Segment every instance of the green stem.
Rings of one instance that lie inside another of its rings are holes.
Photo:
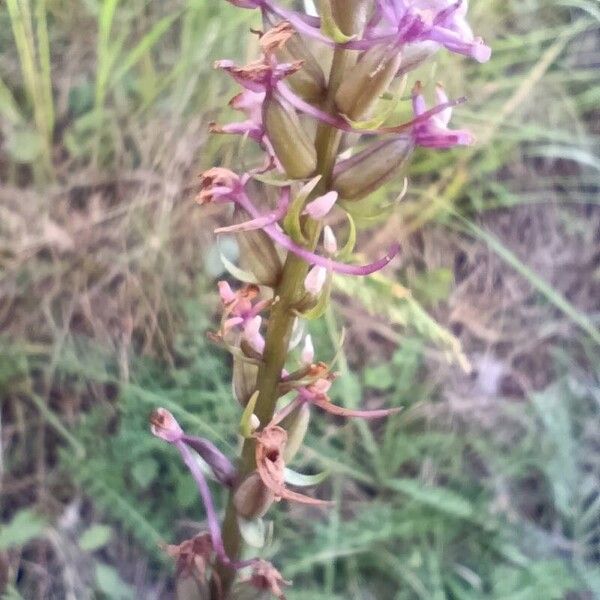
[[[269,423],[273,416],[279,396],[278,386],[287,356],[290,339],[295,318],[294,307],[304,295],[304,281],[308,272],[308,264],[292,253],[288,253],[279,282],[274,292],[278,300],[273,306],[270,314],[266,333],[263,360],[257,377],[259,394],[254,412],[262,425]],[[313,192],[313,197],[321,194],[328,189],[341,138],[341,131],[322,124],[317,131],[315,142],[318,160],[317,173],[322,176],[319,184]],[[238,558],[243,548],[232,494],[229,499],[223,523],[223,537],[226,553],[233,559]],[[334,54],[327,93],[324,103],[325,110],[332,110],[334,106],[334,97],[348,62],[347,51],[336,50]],[[253,439],[247,439],[244,444],[238,471],[240,480],[255,469],[255,443]],[[236,573],[231,569],[218,566],[217,571],[223,596],[226,597]],[[320,223],[310,220],[305,223],[307,236],[311,241],[312,250],[316,246],[321,230]]]

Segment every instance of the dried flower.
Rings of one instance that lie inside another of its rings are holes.
[[[269,425],[255,435],[256,441],[256,450],[255,457],[258,474],[267,488],[273,492],[276,500],[284,499],[305,504],[316,505],[329,505],[329,502],[317,499],[289,490],[285,485],[284,474],[285,464],[283,455],[287,438],[287,432],[277,425]]]
[[[262,560],[256,562],[252,568],[252,573],[248,581],[251,585],[259,590],[269,591],[279,600],[285,600],[285,596],[282,587],[291,585],[291,582],[284,580],[280,573],[275,569],[271,563]]]

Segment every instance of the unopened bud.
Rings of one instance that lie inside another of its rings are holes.
[[[265,101],[263,107],[263,120],[267,134],[277,157],[289,177],[296,179],[308,178],[315,170],[317,161],[316,151],[312,142],[305,131],[294,109],[290,106],[276,98],[270,96]]]
[[[303,214],[307,215],[314,219],[319,220],[326,216],[330,212],[338,198],[338,193],[335,191],[330,191],[323,195],[308,203],[304,209]]]
[[[319,294],[325,283],[327,276],[327,271],[323,266],[315,265],[310,270],[305,278],[304,285],[306,291],[315,296]]]
[[[161,407],[154,410],[150,416],[151,432],[156,436],[170,443],[175,442],[181,439],[183,435],[183,431],[179,424],[171,412],[166,409]]]
[[[238,487],[234,494],[233,502],[237,512],[240,516],[247,519],[251,519],[264,516],[275,499],[274,493],[265,486],[258,473],[254,471],[247,476]]]
[[[336,104],[340,112],[353,121],[359,120],[366,115],[387,89],[397,73],[402,61],[402,53],[396,46],[378,45],[368,50],[347,75],[339,87],[335,97]]]
[[[232,379],[234,395],[241,406],[246,406],[249,399],[256,389],[258,372],[258,366],[242,359],[233,357],[233,374]]]
[[[323,230],[323,243],[325,251],[330,255],[332,255],[336,253],[338,249],[337,241],[334,233],[332,229],[329,225],[326,225]]]
[[[399,136],[393,138],[374,143],[356,155],[337,164],[334,170],[332,186],[344,200],[357,200],[363,198],[380,187],[389,180],[397,176],[401,175],[411,156],[414,146],[412,139],[408,136]]]
[[[260,426],[260,421],[258,417],[253,413],[250,417],[250,428],[253,432],[257,430]]]
[[[303,403],[282,421],[281,425],[287,432],[287,442],[283,452],[283,456],[285,463],[289,463],[294,457],[302,445],[309,426],[310,416],[310,409],[308,405]]]
[[[301,354],[301,360],[302,364],[307,365],[311,365],[314,360],[314,348],[311,335],[307,334],[305,337],[304,345]]]
[[[240,250],[240,262],[242,267],[252,272],[258,281],[262,284],[271,287],[276,286],[282,269],[282,263],[278,253],[272,241],[264,231],[259,229],[255,230],[238,233],[236,237]],[[247,221],[249,217],[247,213],[241,209],[237,208],[234,212],[233,219],[234,223],[238,223]]]

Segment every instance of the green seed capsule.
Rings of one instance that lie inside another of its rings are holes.
[[[232,381],[234,394],[241,406],[246,406],[249,398],[254,392],[256,388],[258,371],[258,366],[238,358],[233,357],[233,372]]]
[[[397,73],[402,61],[402,54],[396,46],[380,46],[374,47],[367,51],[342,81],[335,96],[335,101],[339,111],[355,122],[367,114],[387,89]]]
[[[294,34],[287,42],[284,47],[276,52],[276,56],[279,62],[284,63],[292,63],[299,60],[303,62],[302,67],[297,71],[286,78],[286,82],[291,87],[294,92],[308,102],[316,102],[322,99],[326,86],[326,81],[325,76],[321,67],[312,53],[304,41],[298,34]]]
[[[367,20],[370,3],[366,0],[328,0],[331,7],[331,13],[337,25],[343,33],[349,36],[360,34],[363,30]]]
[[[282,268],[282,263],[279,255],[272,241],[264,231],[260,230],[255,230],[238,233],[236,237],[240,250],[240,262],[243,268],[253,273],[259,283],[273,288],[278,282]],[[248,220],[251,217],[243,210],[237,207],[232,218],[234,223],[240,223]]]
[[[374,143],[356,155],[337,164],[334,170],[332,186],[339,194],[342,199],[349,200],[357,200],[365,197],[393,178],[401,175],[408,164],[414,147],[412,140],[409,136],[399,136],[389,139]]]
[[[316,151],[312,142],[306,133],[294,109],[278,99],[271,96],[266,99],[263,106],[263,120],[267,134],[277,156],[288,176],[295,179],[302,179],[307,178],[315,172],[317,160]]]
[[[258,472],[254,471],[247,476],[238,487],[234,494],[233,502],[237,512],[240,516],[247,519],[251,519],[264,516],[274,501],[274,493],[266,487],[259,476]]]
[[[281,424],[284,429],[286,429],[288,437],[283,454],[284,460],[287,464],[291,461],[301,447],[308,429],[310,418],[310,409],[306,404],[302,404],[283,420]]]

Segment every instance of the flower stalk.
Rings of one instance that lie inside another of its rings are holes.
[[[198,564],[196,576],[204,585],[210,576],[211,600],[235,599],[235,580],[283,598],[285,581],[270,564],[259,558],[240,560],[244,550],[243,521],[261,518],[279,499],[325,507],[330,503],[290,489],[285,480],[286,467],[301,446],[313,412],[348,418],[376,419],[388,417],[401,409],[350,410],[332,403],[327,393],[337,377],[332,363],[316,361],[312,338],[307,334],[299,352],[294,349],[302,340],[299,318],[318,318],[328,305],[333,275],[366,276],[383,268],[400,252],[397,243],[381,258],[365,265],[347,261],[355,244],[355,227],[350,213],[346,214],[350,227],[345,246],[339,251],[336,233],[327,220],[352,200],[369,201],[370,195],[391,179],[404,180],[415,147],[442,149],[474,143],[470,132],[449,127],[453,107],[464,100],[450,101],[441,85],[435,88],[437,104],[428,109],[423,84],[415,82],[412,91],[413,118],[401,124],[385,124],[391,111],[381,111],[382,97],[394,94],[395,83],[442,48],[485,62],[489,57],[489,48],[473,34],[466,21],[467,0],[319,0],[319,18],[293,11],[273,0],[227,0],[240,8],[260,10],[266,30],[259,33],[260,59],[241,67],[226,59],[215,64],[244,88],[229,104],[244,114],[245,120],[227,125],[210,124],[214,133],[243,135],[257,143],[263,153],[258,166],[241,175],[220,166],[202,173],[197,203],[233,204],[234,223],[214,230],[216,234],[228,233],[238,235],[244,268],[232,266],[231,275],[247,282],[243,285],[222,281],[217,284],[223,312],[218,331],[210,333],[210,339],[233,354],[233,393],[243,409],[239,428],[244,442],[235,465],[207,440],[187,435],[168,412],[159,408],[152,418],[152,433],[175,447],[197,483],[207,518],[209,532],[171,549],[189,573],[190,565]],[[221,526],[209,486],[193,454],[200,455],[219,484],[229,489],[229,498]],[[328,78],[310,47],[317,43],[331,56]],[[287,404],[279,405],[287,394],[294,394]]]

